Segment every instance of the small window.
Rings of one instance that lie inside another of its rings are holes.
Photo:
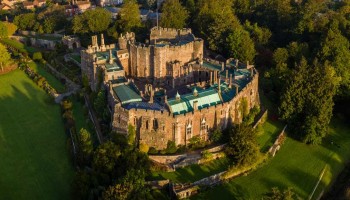
[[[146,122],[146,129],[148,129],[148,119]]]

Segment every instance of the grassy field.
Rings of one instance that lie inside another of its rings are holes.
[[[225,184],[216,187],[203,193],[199,196],[193,198],[196,199],[219,199],[261,199],[262,195],[270,191],[272,187],[279,187],[283,189],[291,186],[297,194],[305,200],[310,195],[314,188],[324,167],[326,167],[326,172],[313,198],[317,198],[321,191],[328,188],[331,181],[335,179],[337,175],[343,168],[350,157],[350,133],[349,135],[350,126],[338,120],[333,120],[329,136],[325,140],[324,144],[317,146],[311,146],[301,143],[290,138],[287,138],[284,144],[279,152],[265,164],[248,175],[236,178]]]
[[[60,114],[60,110],[59,106],[51,103],[47,95],[40,89],[20,70],[16,70],[10,73],[0,76],[0,155],[1,159],[0,164],[0,199],[69,199],[70,186],[73,176],[74,171],[68,158],[68,153],[66,149],[66,145],[67,137],[64,131],[63,124]]]
[[[43,68],[43,64],[35,62],[30,62],[29,65],[30,69],[31,68],[40,75],[46,78],[47,82],[59,93],[63,93],[65,90],[65,86],[54,76],[48,72]]]

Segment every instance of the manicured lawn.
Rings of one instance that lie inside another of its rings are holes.
[[[62,93],[65,91],[65,87],[58,79],[43,68],[43,64],[41,63],[34,62],[30,62],[29,65],[30,69],[31,68],[40,75],[44,77],[48,82],[58,93]]]
[[[323,145],[316,146],[310,146],[299,142],[288,137],[279,152],[265,164],[248,175],[236,178],[225,184],[216,187],[193,199],[201,199],[203,196],[206,199],[261,199],[262,195],[270,191],[272,187],[278,187],[283,188],[292,187],[295,191],[302,199],[306,199],[311,193],[318,180],[322,170],[326,166],[326,172],[313,198],[317,198],[322,189],[327,189],[331,181],[335,179],[337,175],[343,168],[350,158],[350,126],[334,119],[330,133]],[[331,141],[335,141],[332,146]]]
[[[168,179],[174,182],[180,183],[193,182],[217,173],[227,170],[227,169],[229,165],[229,160],[226,158],[222,158],[215,160],[203,165],[192,165],[184,168],[178,169],[174,172],[158,172],[160,173],[154,172],[152,175],[151,179],[154,180],[161,180]]]
[[[262,153],[263,152],[267,152],[270,147],[272,146],[278,135],[279,135],[283,128],[283,124],[281,122],[274,120],[268,119],[262,126],[263,131],[257,135],[257,141],[260,147]]]
[[[66,147],[67,137],[63,127],[59,106],[50,102],[47,94],[39,88],[29,79],[25,73],[19,70],[16,70],[10,73],[0,76],[0,173],[0,199],[8,200],[15,199],[69,199],[70,195],[70,186],[73,176],[74,171],[70,161]]]

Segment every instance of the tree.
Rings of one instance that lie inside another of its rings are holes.
[[[226,54],[230,57],[236,58],[243,61],[253,61],[256,53],[254,45],[254,43],[250,37],[249,33],[242,28],[236,28],[228,33],[228,36],[225,43],[227,53]]]
[[[140,13],[138,5],[135,0],[126,0],[122,6],[120,13],[120,17],[117,22],[119,25],[120,31],[118,31],[123,33],[132,31],[136,28],[142,27],[141,26],[141,24]]]
[[[219,53],[223,52],[225,41],[225,37],[223,34],[240,26],[239,21],[233,13],[232,4],[232,0],[199,0],[197,4],[198,8],[198,14],[195,20],[195,30],[199,32],[202,37],[207,41],[211,50],[218,51]]]
[[[12,36],[16,31],[17,30],[17,26],[13,23],[7,22],[3,22],[7,29],[7,32],[8,36]]]
[[[149,149],[149,146],[147,144],[141,143],[139,146],[140,151],[146,153],[148,153]]]
[[[99,173],[108,174],[110,178],[112,176],[111,175],[116,173],[116,168],[118,159],[121,154],[119,147],[112,142],[109,141],[99,146],[94,153],[93,160],[93,168]]]
[[[214,129],[216,130],[211,134],[210,139],[212,142],[219,142],[222,138],[222,131],[221,133],[220,129],[216,128],[218,129]]]
[[[11,58],[11,57],[7,50],[5,46],[0,43],[0,65],[1,71],[3,71],[5,66],[7,65]]]
[[[289,188],[282,191],[279,188],[275,187],[268,193],[269,194],[264,195],[263,200],[297,200],[302,199],[297,195],[296,195],[292,189],[293,188]]]
[[[174,141],[170,141],[170,139],[167,143],[166,153],[171,154],[175,153],[177,150],[176,145]]]
[[[350,91],[350,53],[349,49],[350,47],[350,43],[347,38],[343,36],[337,27],[337,24],[332,24],[331,28],[328,31],[322,39],[321,48],[318,54],[321,61],[326,62],[327,60],[330,61],[330,65],[336,70],[337,76],[341,77],[341,85],[345,90]],[[344,92],[343,90],[339,92]]]
[[[81,158],[83,162],[81,163],[89,163],[91,158],[91,156],[93,152],[93,143],[91,138],[91,134],[85,129],[83,128],[79,131],[78,140],[79,150]]]
[[[27,13],[25,14],[21,14],[15,17],[14,20],[14,24],[21,30],[33,30],[34,27],[36,22],[36,17],[35,13]]]
[[[42,56],[41,52],[34,52],[33,55],[33,60],[37,61],[41,61],[42,60]]]
[[[128,126],[128,138],[127,136],[128,143],[130,146],[134,146],[136,137],[136,132],[135,127],[130,124]]]
[[[284,90],[281,97],[281,103],[279,107],[279,111],[282,119],[288,121],[296,137],[306,143],[316,144],[320,144],[323,138],[328,133],[328,125],[332,116],[333,104],[334,106],[333,98],[339,86],[340,79],[336,74],[334,69],[327,64],[322,65],[316,61],[309,67],[305,59],[303,59],[297,69],[293,70]]]
[[[247,166],[255,163],[258,158],[259,154],[259,149],[257,144],[255,131],[252,127],[247,125],[243,123],[243,124],[236,126],[232,129],[230,130],[229,134],[230,136],[229,141],[226,148],[225,149],[226,154],[234,161],[235,165],[240,166]]]
[[[97,96],[94,101],[94,108],[97,113],[101,119],[103,117],[107,104],[106,92],[105,89],[101,89],[98,93]]]
[[[8,33],[7,28],[3,22],[0,22],[0,38],[8,37]]]
[[[179,0],[166,0],[162,7],[162,15],[160,23],[162,27],[173,28],[180,29],[185,27],[186,23],[186,21],[189,15],[187,10],[182,6]]]
[[[109,26],[111,22],[111,14],[106,10],[102,8],[97,8],[93,10],[89,10],[85,12],[81,15],[77,15],[73,18],[72,25],[72,29],[74,33],[79,33],[81,34],[90,32],[91,33],[99,33],[105,31]]]

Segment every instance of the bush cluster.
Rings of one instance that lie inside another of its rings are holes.
[[[55,89],[46,81],[46,79],[31,69],[27,64],[21,63],[19,65],[20,69],[22,69],[35,83],[52,97],[54,97],[54,93],[55,95],[57,93]]]

